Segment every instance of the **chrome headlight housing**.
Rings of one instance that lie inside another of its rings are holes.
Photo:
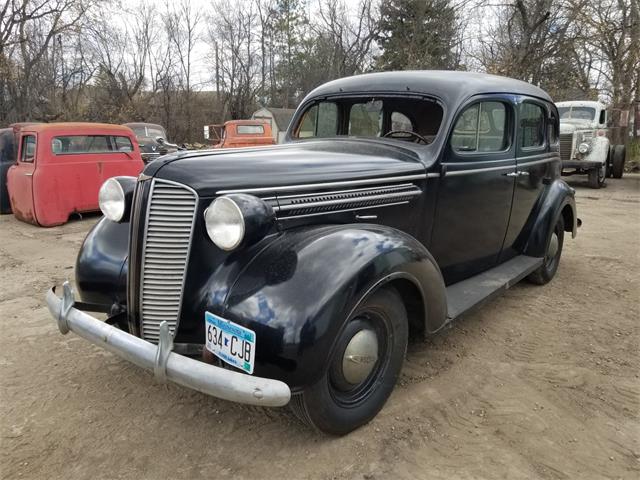
[[[272,207],[255,196],[243,194],[232,194],[219,197],[211,203],[204,213],[205,224],[207,233],[216,246],[223,250],[228,251],[234,250],[244,243],[253,243],[266,235],[273,224],[275,217]]]
[[[132,177],[121,176],[107,179],[102,185],[99,191],[99,208],[105,217],[114,222],[121,222],[128,219],[134,188],[135,190],[136,178]]]
[[[588,153],[589,152],[591,148],[589,143],[583,142],[578,147],[578,152],[583,155]]]

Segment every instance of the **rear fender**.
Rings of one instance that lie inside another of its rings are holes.
[[[310,227],[285,232],[256,255],[237,278],[227,296],[221,313],[226,318],[256,331],[256,359],[255,374],[283,380],[293,388],[298,389],[316,382],[325,371],[336,338],[353,310],[367,294],[384,285],[396,286],[404,298],[409,313],[417,316],[425,333],[434,332],[442,326],[446,317],[445,286],[439,269],[430,253],[414,238],[395,229],[374,225]]]
[[[545,255],[549,237],[561,214],[564,220],[565,231],[572,233],[572,237],[576,238],[578,223],[574,196],[576,192],[561,179],[555,179],[548,187],[546,194],[542,196],[542,201],[538,208],[531,227],[528,231],[530,232],[522,253],[535,257],[542,257]]]

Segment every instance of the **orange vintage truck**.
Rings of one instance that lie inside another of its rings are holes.
[[[213,146],[213,148],[231,148],[270,145],[275,144],[270,124],[266,122],[257,120],[231,120],[223,124],[209,125],[204,126],[204,136]]]

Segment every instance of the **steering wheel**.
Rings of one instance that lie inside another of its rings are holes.
[[[395,138],[399,139],[411,137],[415,138],[416,142],[414,143],[422,142],[425,144],[429,144],[428,140],[424,137],[416,132],[404,130],[392,130],[383,135],[383,138]]]

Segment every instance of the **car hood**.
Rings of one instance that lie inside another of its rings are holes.
[[[145,175],[177,182],[190,186],[202,197],[214,197],[219,190],[229,190],[279,187],[411,175],[425,173],[425,166],[413,149],[373,140],[349,139],[332,139],[319,141],[309,141],[258,148],[228,149],[185,152],[164,156],[148,165],[144,171]]]
[[[593,130],[593,127],[590,121],[584,120],[564,120],[560,122],[560,134],[572,133],[576,131],[585,130]]]

